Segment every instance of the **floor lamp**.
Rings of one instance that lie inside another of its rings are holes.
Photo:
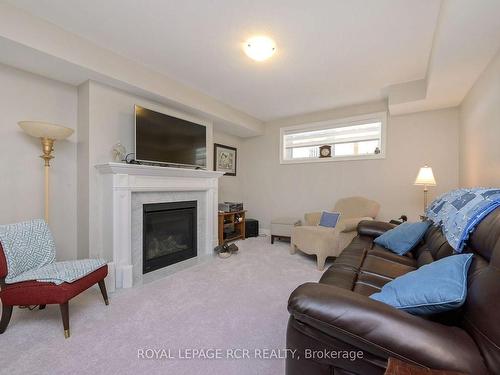
[[[420,168],[420,169],[414,183],[414,185],[423,185],[424,187],[424,215],[427,208],[428,202],[428,187],[431,186],[436,186],[436,181],[433,174],[432,168],[426,165],[424,167]]]
[[[44,169],[45,175],[45,221],[49,223],[49,180],[50,160],[55,157],[51,154],[54,150],[54,142],[57,140],[63,140],[69,137],[75,130],[59,125],[49,123],[32,121],[20,121],[18,124],[24,132],[33,137],[40,138],[41,142],[43,155],[39,156],[45,161]]]

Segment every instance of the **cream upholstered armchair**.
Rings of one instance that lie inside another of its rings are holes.
[[[291,253],[294,254],[298,250],[311,255],[315,254],[317,257],[317,264],[318,270],[323,270],[326,258],[330,256],[338,256],[342,251],[352,240],[356,235],[356,230],[358,223],[362,220],[373,220],[379,212],[380,206],[377,202],[361,197],[349,197],[338,200],[332,211],[341,213],[340,219],[335,228],[324,227],[319,225],[322,212],[306,213],[304,217],[305,225],[292,228],[291,243]]]

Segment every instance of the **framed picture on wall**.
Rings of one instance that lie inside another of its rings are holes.
[[[237,150],[236,148],[219,144],[214,144],[214,170],[223,172],[229,176],[236,176],[237,156]]]

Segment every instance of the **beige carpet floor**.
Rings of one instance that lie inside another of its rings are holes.
[[[110,306],[105,306],[97,288],[90,289],[70,302],[71,338],[64,340],[58,305],[51,305],[41,311],[14,310],[11,322],[6,332],[0,336],[0,374],[18,374],[175,374],[248,374],[284,374],[284,359],[255,359],[256,349],[285,349],[285,337],[288,314],[286,307],[289,293],[301,283],[318,280],[322,274],[316,268],[315,259],[299,254],[288,254],[289,244],[280,242],[271,245],[268,237],[260,237],[238,242],[240,253],[227,259],[214,258],[161,279],[132,289],[121,290],[110,295]],[[218,349],[222,359],[181,359],[179,355],[187,356],[190,350],[203,350],[209,356],[209,348],[215,356]],[[251,358],[227,359],[227,350],[248,349]],[[158,359],[142,359],[152,354]],[[164,358],[169,351],[172,358]]]

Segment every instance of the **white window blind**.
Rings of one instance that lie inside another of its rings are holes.
[[[281,163],[357,159],[380,158],[385,156],[385,113],[358,118],[354,118],[337,121],[301,125],[281,129]],[[319,147],[327,145],[331,147],[331,158],[320,158]]]

